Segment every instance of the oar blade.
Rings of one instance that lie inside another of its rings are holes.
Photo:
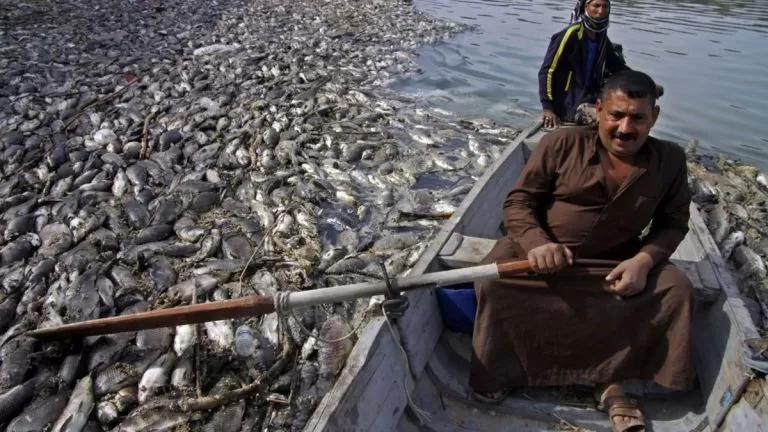
[[[191,305],[99,319],[30,331],[26,335],[43,340],[50,340],[125,332],[190,324],[227,319],[231,319],[266,314],[275,311],[272,298],[261,296],[250,296],[244,298]]]

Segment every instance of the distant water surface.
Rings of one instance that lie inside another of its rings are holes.
[[[696,137],[702,148],[736,157],[768,170],[768,1],[727,1],[703,0],[669,1],[613,1],[609,38],[614,42],[623,44],[629,66],[646,72],[665,87],[665,95],[660,101],[662,112],[653,134],[683,144]],[[424,73],[396,82],[395,87],[405,92],[419,94],[437,106],[470,116],[484,116],[523,127],[541,112],[537,91],[537,73],[551,35],[568,24],[573,0],[415,0],[416,7],[434,16],[477,26],[472,30],[442,44],[421,48],[417,61]]]

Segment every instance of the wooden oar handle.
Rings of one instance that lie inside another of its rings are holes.
[[[68,337],[98,335],[167,327],[243,317],[248,317],[270,313],[275,311],[273,299],[269,297],[255,295],[237,299],[183,306],[99,319],[30,331],[26,335],[44,340],[60,339]]]
[[[621,262],[621,261],[593,259],[575,259],[573,265],[563,270],[566,274],[576,276],[606,276],[616,266]],[[509,277],[522,274],[534,272],[527,259],[525,260],[506,261],[497,263],[498,272],[501,277]]]

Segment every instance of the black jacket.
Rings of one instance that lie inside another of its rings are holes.
[[[625,62],[616,52],[607,35],[598,36],[598,53],[595,59],[596,63],[593,69],[592,83],[587,84],[585,65],[587,50],[587,34],[582,22],[571,25],[552,36],[538,75],[539,81],[539,95],[543,109],[550,109],[561,119],[572,119],[577,107],[582,103],[587,102],[594,103],[605,76],[629,69]]]

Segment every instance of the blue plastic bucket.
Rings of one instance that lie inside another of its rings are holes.
[[[437,300],[444,326],[451,331],[472,334],[477,305],[473,282],[437,288]]]

